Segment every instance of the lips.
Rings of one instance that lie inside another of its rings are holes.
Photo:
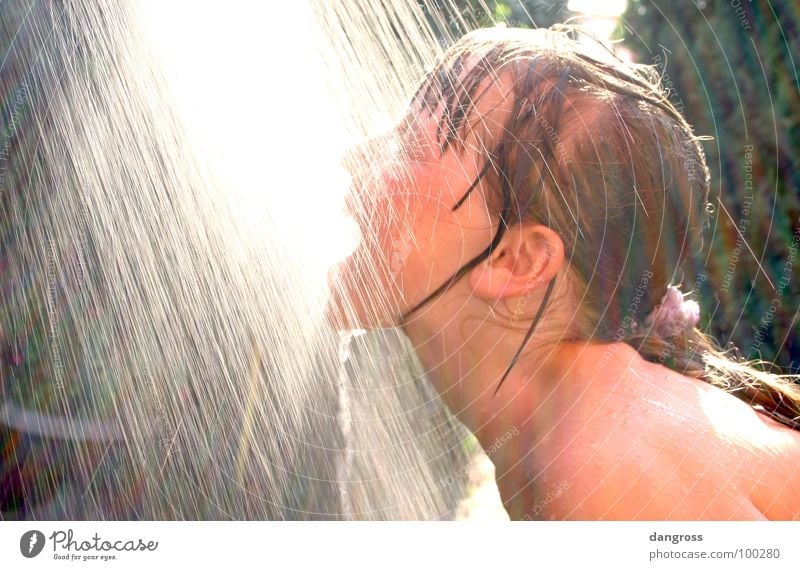
[[[341,217],[342,225],[342,235],[345,237],[343,241],[346,245],[343,252],[343,258],[351,256],[363,241],[364,237],[359,225],[353,217],[346,213],[343,213]]]

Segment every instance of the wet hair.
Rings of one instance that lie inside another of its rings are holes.
[[[558,234],[566,246],[570,284],[578,303],[568,339],[628,343],[644,358],[725,389],[781,423],[800,430],[800,390],[792,377],[773,374],[761,368],[763,363],[743,360],[735,349],[722,350],[715,340],[695,326],[666,334],[645,322],[671,285],[694,282],[693,292],[706,278],[696,265],[703,244],[703,226],[707,223],[710,177],[700,140],[667,97],[654,67],[624,62],[602,44],[569,25],[537,30],[485,29],[469,33],[447,51],[416,92],[410,108],[439,117],[436,140],[440,154],[476,146],[485,158],[481,172],[452,209],[457,210],[474,190],[482,186],[489,209],[500,221],[490,245],[403,316],[403,320],[432,300],[492,254],[508,228],[521,223],[543,223]],[[500,128],[485,128],[476,106],[491,90],[508,86],[512,109],[501,112]],[[555,283],[553,278],[518,350],[498,385],[499,389],[544,315]]]

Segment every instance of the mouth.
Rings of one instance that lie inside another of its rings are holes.
[[[344,211],[340,211],[336,217],[329,221],[329,229],[324,243],[320,243],[319,246],[328,249],[332,250],[329,258],[328,268],[333,269],[351,257],[358,249],[363,240],[363,234],[359,225],[353,217]]]
[[[354,218],[348,212],[343,212],[341,218],[342,219],[343,251],[346,251],[342,257],[342,259],[349,257],[354,253],[363,241],[364,237],[360,226]]]

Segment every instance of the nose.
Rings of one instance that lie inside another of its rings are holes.
[[[345,169],[352,174],[353,174],[363,169],[366,162],[366,157],[368,153],[368,146],[369,142],[365,141],[354,145],[347,149],[343,154],[340,162]]]
[[[362,215],[374,210],[375,202],[387,188],[398,184],[404,171],[402,155],[402,147],[398,132],[394,129],[383,134],[367,139],[351,147],[342,155],[341,164],[352,176],[350,188],[345,197],[345,209],[347,213],[358,220]]]
[[[352,146],[343,155],[340,162],[343,167],[350,175],[350,181],[349,188],[345,196],[344,204],[345,210],[350,216],[357,217],[360,211],[364,209],[368,191],[379,163],[378,138],[374,137]]]
[[[380,163],[395,160],[403,145],[396,127],[379,135],[368,138],[350,147],[343,155],[341,161],[342,165],[352,173],[356,173]]]

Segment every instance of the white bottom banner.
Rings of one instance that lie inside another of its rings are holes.
[[[0,522],[0,568],[108,568],[113,570],[168,567],[232,568],[339,567],[370,569],[456,567],[496,569],[522,563],[528,568],[587,567],[640,568],[800,569],[800,523],[649,522],[645,523],[550,522],[482,523],[426,522],[89,522]]]

